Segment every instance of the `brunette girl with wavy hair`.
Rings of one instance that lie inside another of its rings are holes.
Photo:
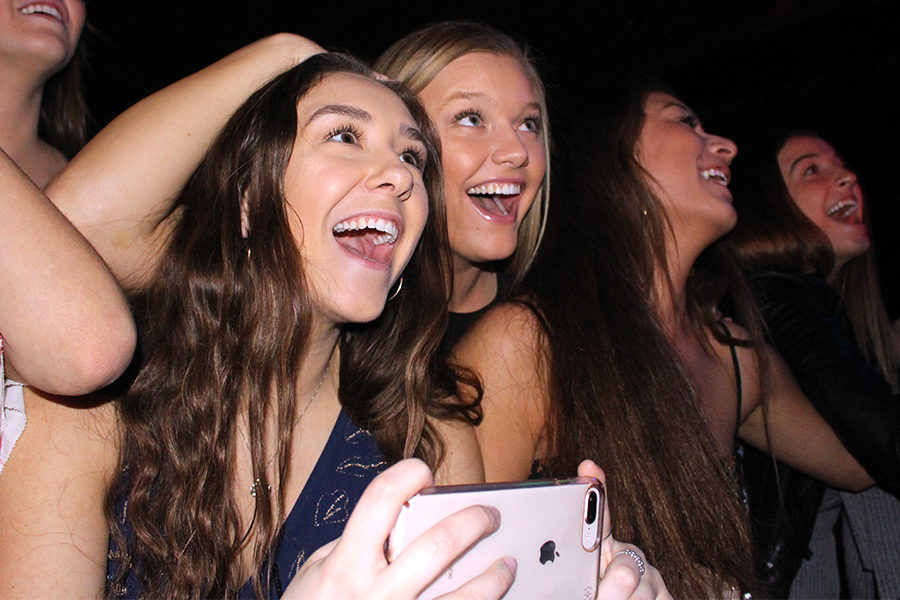
[[[310,315],[315,305],[293,235],[282,184],[297,129],[297,102],[329,72],[340,71],[366,75],[368,70],[353,62],[314,56],[254,94],[231,119],[177,202],[182,210],[158,272],[138,306],[146,327],[144,365],[120,407],[124,425],[123,463],[129,466],[127,487],[112,491],[110,507],[122,493],[128,500],[128,519],[134,529],[135,548],[130,557],[148,576],[141,589],[151,596],[221,595],[241,581],[234,571],[247,536],[236,502],[231,469],[235,456],[222,450],[240,446],[240,411],[246,406],[253,460],[258,489],[272,488],[272,493],[257,493],[252,535],[254,550],[249,564],[261,565],[272,549],[285,511],[280,502],[297,420],[305,406],[296,404],[296,387],[311,341]],[[443,401],[454,389],[433,390],[431,361],[446,317],[441,307],[445,293],[444,219],[439,186],[439,165],[433,159],[424,165],[431,215],[419,245],[404,272],[404,289],[376,321],[344,331],[340,337],[339,396],[348,413],[374,435],[389,462],[415,455],[437,469],[442,458],[439,438],[426,418],[467,415],[465,407]],[[384,84],[402,98],[422,128],[428,120],[412,97],[399,85]],[[268,415],[275,415],[275,471],[270,479],[266,460],[273,454],[264,437]],[[429,157],[438,156],[430,130],[421,130]],[[118,515],[110,512],[110,526],[114,528]],[[249,234],[241,238],[242,217]]]
[[[467,482],[484,478],[471,424],[478,412],[452,398],[456,380],[440,370],[434,355],[446,318],[446,257],[436,137],[416,100],[398,84],[379,82],[358,61],[334,55],[309,56],[322,50],[306,39],[282,34],[254,44],[137,104],[97,135],[50,189],[106,254],[114,270],[135,293],[143,332],[141,369],[123,401],[80,410],[51,401],[41,404],[46,444],[76,448],[45,471],[54,476],[39,486],[25,480],[13,482],[29,506],[18,517],[36,525],[15,549],[14,561],[28,576],[3,583],[20,593],[52,575],[51,589],[92,596],[102,589],[106,551],[110,543],[109,597],[276,596],[294,578],[286,593],[380,593],[413,596],[465,549],[499,524],[496,515],[476,506],[425,536],[454,539],[421,544],[404,560],[387,565],[382,548],[401,503],[432,480],[407,462],[374,477],[388,463],[410,455],[424,459],[440,478]],[[484,576],[465,585],[495,598],[510,584],[515,566],[500,561]],[[381,491],[363,496],[348,524],[348,539],[312,550],[341,534],[349,512],[369,480]],[[403,270],[405,282],[385,311],[385,297]],[[250,96],[259,83],[303,61]],[[167,191],[179,188],[191,176],[182,194],[167,200]],[[66,539],[50,539],[55,531],[70,531]],[[106,495],[106,515],[97,510]]]
[[[744,202],[734,240],[752,288],[759,303],[773,344],[782,353],[805,394],[880,487],[858,494],[836,490],[789,467],[754,454],[748,455],[748,483],[757,551],[757,569],[770,597],[835,597],[846,589],[852,597],[892,597],[900,591],[900,572],[897,568],[900,504],[900,407],[897,382],[900,357],[881,298],[874,255],[869,242],[869,207],[856,176],[835,148],[818,134],[797,130],[778,135],[773,143],[759,152],[755,163],[761,192]],[[842,538],[832,533],[839,522]]]
[[[826,471],[850,485],[866,485],[867,477],[810,410],[774,355],[754,340],[753,306],[726,249],[713,243],[734,225],[726,178],[736,148],[730,140],[706,133],[686,105],[655,87],[642,86],[594,112],[581,143],[574,143],[566,167],[566,189],[550,215],[544,248],[512,301],[495,307],[461,340],[454,357],[482,377],[484,421],[477,429],[488,479],[520,478],[535,470],[555,476],[568,471],[579,457],[588,456],[606,469],[615,535],[643,547],[676,597],[721,597],[730,590],[754,590],[748,530],[738,491],[737,438],[768,448],[816,472]],[[764,427],[761,370],[771,395],[770,414],[802,421],[814,440],[815,453],[791,443],[796,432]],[[721,308],[727,291],[734,317],[750,325],[748,330],[725,318]],[[827,455],[835,464],[819,463],[816,451]]]

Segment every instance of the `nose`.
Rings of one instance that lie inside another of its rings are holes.
[[[857,177],[855,173],[845,168],[840,168],[837,182],[840,187],[849,187],[854,185],[857,181]]]
[[[711,152],[725,159],[729,165],[738,153],[738,147],[731,139],[720,136],[709,134],[707,144]]]
[[[390,153],[387,157],[379,162],[367,178],[366,184],[369,189],[383,191],[403,201],[409,198],[413,190],[414,178],[412,171],[414,167],[404,162],[394,153]]]
[[[529,155],[527,147],[520,138],[516,129],[511,127],[498,133],[495,147],[492,153],[492,160],[498,164],[506,164],[518,168],[529,165]]]

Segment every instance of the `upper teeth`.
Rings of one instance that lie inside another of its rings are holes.
[[[41,13],[53,16],[62,22],[63,20],[62,14],[55,7],[45,4],[30,4],[20,9],[21,14],[28,14]]]
[[[349,231],[355,231],[365,229],[373,229],[382,232],[385,234],[375,238],[374,243],[377,245],[395,242],[399,231],[397,225],[393,222],[382,218],[368,217],[358,217],[360,218],[346,220],[336,224],[333,228],[333,232],[338,233]]]
[[[727,185],[729,181],[727,174],[723,170],[715,168],[708,169],[701,170],[701,176],[706,180],[716,180],[722,184]]]
[[[469,188],[466,193],[472,195],[515,195],[520,193],[522,185],[514,183],[506,183],[502,184],[492,183],[482,185]]]
[[[858,209],[858,204],[856,200],[852,199],[847,199],[840,202],[827,210],[827,214],[829,217],[834,216],[843,211],[847,211],[843,217],[847,217]]]

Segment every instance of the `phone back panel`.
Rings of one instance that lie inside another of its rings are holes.
[[[452,486],[433,488],[439,492],[416,495],[402,510],[390,539],[390,551],[397,555],[413,540],[439,520],[471,505],[477,504],[495,506],[501,513],[501,527],[490,536],[481,541],[454,562],[419,598],[427,600],[451,591],[484,571],[495,561],[503,556],[513,556],[517,562],[516,580],[504,598],[514,600],[536,599],[577,600],[590,600],[595,597],[599,568],[599,547],[585,551],[582,542],[583,511],[585,495],[596,480],[581,478],[564,482],[524,482],[502,485],[497,489],[479,490],[477,486]],[[602,498],[601,494],[598,521],[602,523]]]

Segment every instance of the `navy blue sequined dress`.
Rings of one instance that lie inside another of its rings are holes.
[[[274,555],[274,579],[269,587],[269,597],[277,598],[312,552],[340,536],[347,520],[366,486],[380,472],[387,467],[387,463],[371,434],[358,428],[342,409],[330,436],[306,484],[286,519]],[[138,580],[133,568],[128,571],[125,583],[117,597],[135,600],[141,596]],[[107,578],[111,581],[118,569],[117,551],[111,539]],[[248,581],[239,592],[239,598],[254,598],[252,582]],[[121,502],[118,511],[121,516],[127,514],[127,502]],[[132,532],[128,522],[123,519],[126,537],[130,538]]]

